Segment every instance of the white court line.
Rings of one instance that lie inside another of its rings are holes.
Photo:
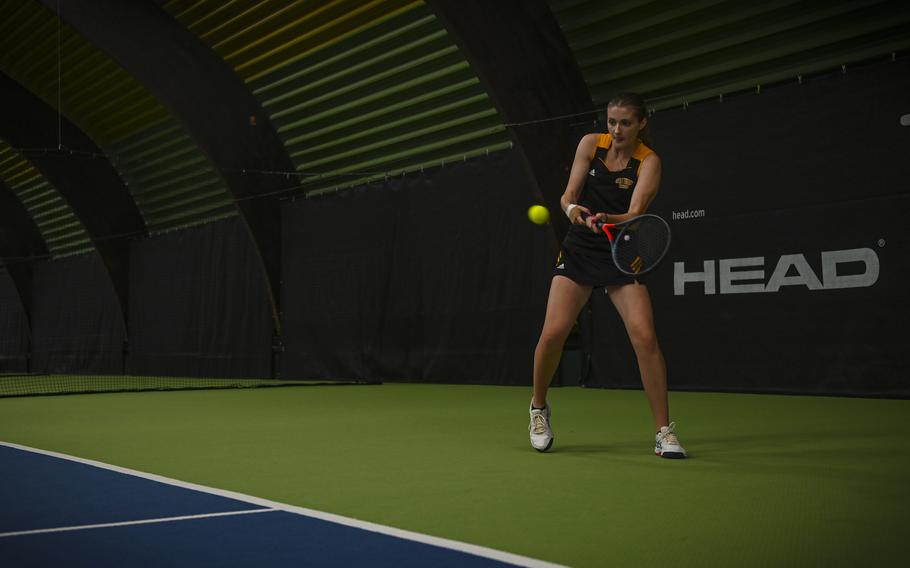
[[[405,530],[306,508],[269,500],[236,492],[191,483],[70,455],[8,442],[0,441],[0,445],[66,460],[166,484],[266,507],[263,511],[270,510],[278,510],[297,514],[355,528],[474,555],[510,564],[532,568],[566,568],[565,566],[481,546]]]
[[[147,524],[161,523],[226,516],[241,515],[270,512],[276,512],[276,509],[256,509],[250,510],[235,511],[179,516],[149,519],[107,523],[50,528],[0,533],[0,538],[28,535],[63,532],[92,529]]]

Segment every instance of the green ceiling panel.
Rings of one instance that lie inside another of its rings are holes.
[[[508,135],[497,112],[458,48],[434,14],[421,0],[340,0],[325,2],[228,2],[173,0],[164,7],[214,48],[249,84],[281,136],[300,176],[300,190],[312,195],[510,147]]]
[[[629,90],[643,93],[654,109],[664,108],[831,70],[875,58],[884,58],[910,50],[910,3],[902,0],[803,1],[783,0],[752,2],[737,0],[642,1],[636,0],[605,3],[595,0],[550,0],[550,5],[576,57],[596,104],[604,105],[615,92]]]
[[[28,160],[4,141],[0,141],[0,178],[16,195],[29,213],[40,232],[51,254],[55,258],[75,255],[93,251],[94,247],[86,231],[67,203],[54,186],[50,184]]]
[[[223,181],[200,151],[188,133],[147,90],[126,71],[36,0],[0,3],[0,69],[64,115],[98,145],[117,169],[137,204],[149,231],[153,233],[207,222],[238,214]],[[57,148],[57,139],[48,141],[48,148]]]
[[[311,1],[263,0],[225,1],[215,0],[171,0],[165,4],[165,8],[209,44],[230,63],[245,80],[252,80],[345,38],[388,18],[422,4],[420,0],[335,0],[316,2]]]

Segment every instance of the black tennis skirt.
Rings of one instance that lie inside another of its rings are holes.
[[[618,286],[634,283],[643,283],[642,278],[624,274],[616,267],[608,249],[603,253],[591,251],[578,250],[564,245],[553,271],[553,276],[564,276],[579,284],[595,287]]]

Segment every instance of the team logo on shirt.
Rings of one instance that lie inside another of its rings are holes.
[[[635,183],[631,179],[624,177],[620,177],[616,179],[617,186],[621,189],[628,189]]]

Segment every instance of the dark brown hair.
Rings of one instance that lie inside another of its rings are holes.
[[[639,139],[648,146],[652,146],[650,135],[650,119],[645,101],[641,95],[631,92],[623,92],[615,95],[607,104],[607,108],[614,107],[623,107],[632,109],[636,117],[640,120],[649,119],[648,125],[639,132]]]

